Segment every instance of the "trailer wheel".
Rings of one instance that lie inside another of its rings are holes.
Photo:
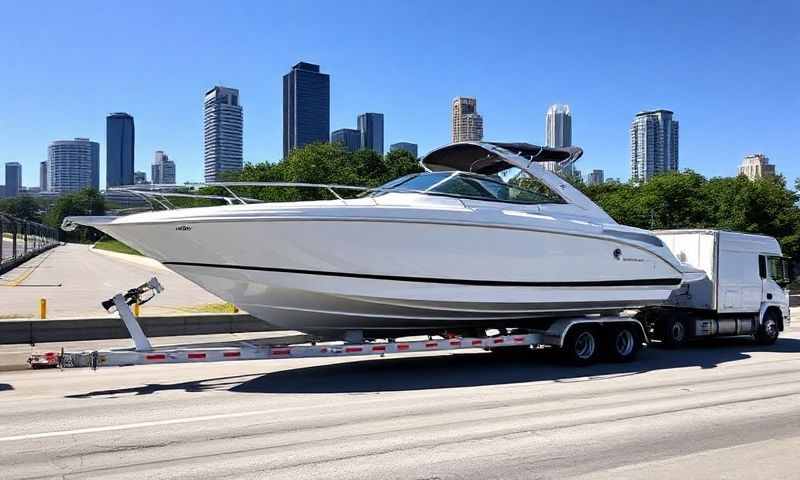
[[[663,322],[662,339],[665,345],[671,348],[678,348],[686,345],[689,336],[686,322],[681,318],[668,318]]]
[[[568,333],[562,347],[562,352],[570,363],[577,365],[588,365],[597,361],[600,351],[600,339],[596,329],[589,326],[575,325]]]
[[[771,345],[775,343],[779,335],[779,320],[776,313],[772,310],[768,310],[765,315],[764,319],[761,323],[755,336],[757,342],[762,345]]]
[[[606,350],[610,360],[616,362],[629,362],[635,360],[641,348],[642,341],[641,334],[639,330],[636,326],[628,324],[614,325],[609,327],[606,337]]]

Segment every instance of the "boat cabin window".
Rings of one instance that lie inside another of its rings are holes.
[[[461,172],[433,172],[413,175],[392,181],[379,188],[378,194],[385,193],[385,190],[410,191],[490,201],[531,204],[548,203],[564,203],[563,199],[551,191],[545,185],[530,177],[526,177],[522,182],[518,176],[508,183],[504,182],[502,178]]]

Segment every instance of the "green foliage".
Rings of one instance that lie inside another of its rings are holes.
[[[64,218],[68,216],[104,215],[106,210],[106,205],[103,197],[96,189],[88,188],[77,192],[63,195],[57,199],[46,214],[44,219],[46,224],[59,229]],[[92,229],[79,228],[73,232],[63,232],[68,241],[90,242],[96,240],[100,235],[96,230]]]
[[[35,199],[27,195],[14,197],[0,200],[0,212],[25,220],[37,222],[42,222],[41,214],[42,208]]]
[[[707,179],[691,170],[680,173],[674,172],[658,175],[648,182],[640,185],[611,182],[586,187],[582,190],[619,223],[649,229],[711,228],[769,235],[778,239],[785,254],[795,257],[800,256],[800,211],[797,193],[788,190],[782,177],[765,178],[751,181],[745,177]]]
[[[125,244],[119,241],[107,236],[103,236],[100,240],[95,243],[94,248],[104,250],[120,253],[132,255],[141,255],[141,253]]]
[[[225,179],[230,181],[253,182],[278,182],[328,184],[374,187],[401,176],[422,171],[416,159],[407,152],[390,152],[384,158],[370,150],[362,150],[355,152],[348,152],[341,144],[316,143],[294,150],[288,157],[277,163],[246,164],[242,172]],[[271,202],[333,199],[333,195],[325,188],[298,188],[236,187],[237,195]],[[217,188],[203,189],[202,193],[225,195],[224,190]],[[337,189],[336,192],[343,197],[352,197],[359,192]]]

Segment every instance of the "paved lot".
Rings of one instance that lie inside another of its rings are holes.
[[[100,303],[117,293],[139,285],[156,275],[167,290],[142,308],[142,314],[163,315],[173,313],[187,313],[198,306],[219,303],[223,301],[165,268],[153,260],[135,258],[131,261],[124,260],[118,255],[110,255],[92,250],[87,245],[67,244],[48,251],[30,260],[24,264],[0,276],[0,318],[38,318],[39,298],[48,298],[48,318],[58,318],[87,316],[100,317],[108,314],[100,307]]]
[[[186,365],[131,367],[108,369],[0,373],[0,476],[5,479],[60,478],[179,478],[206,479],[215,478],[512,479],[550,478],[623,479],[797,478],[800,465],[800,332],[797,328],[767,349],[739,340],[718,341],[677,351],[649,348],[637,363],[578,368],[561,365],[545,352],[532,354],[535,358],[508,360],[483,352],[329,360],[310,359]]]

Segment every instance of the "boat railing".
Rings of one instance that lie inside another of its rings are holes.
[[[169,197],[178,198],[207,199],[221,201],[230,205],[241,204],[264,203],[264,200],[245,197],[236,193],[232,188],[239,187],[294,188],[317,189],[326,190],[338,200],[344,201],[345,199],[337,190],[365,193],[389,191],[389,188],[356,186],[335,184],[321,184],[297,182],[189,182],[182,184],[144,184],[114,187],[107,190],[117,192],[124,192],[140,198],[154,208],[159,208],[169,210],[180,208],[170,201]],[[201,193],[188,193],[187,190],[197,190],[202,188],[220,188],[226,191],[230,196]],[[403,193],[430,193],[425,191],[403,189]]]

